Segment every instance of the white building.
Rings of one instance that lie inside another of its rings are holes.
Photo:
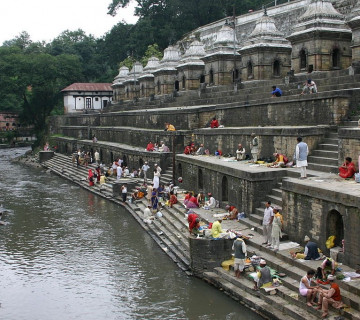
[[[62,90],[64,97],[64,113],[73,113],[94,110],[101,110],[112,100],[113,90],[110,83],[74,83]]]

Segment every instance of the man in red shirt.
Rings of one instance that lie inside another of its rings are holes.
[[[215,116],[211,121],[210,123],[210,127],[213,128],[217,128],[219,127],[219,123],[217,119],[216,118]]]
[[[147,146],[146,150],[149,151],[154,151],[154,144],[150,141]]]
[[[238,209],[234,206],[227,205],[226,208],[226,210],[231,214],[228,217],[228,219],[232,220],[237,219],[238,211]]]
[[[326,289],[321,290],[319,296],[319,300],[317,310],[323,309],[322,319],[328,316],[328,306],[329,304],[333,306],[334,308],[339,309],[343,306],[340,290],[339,286],[335,283],[334,284],[335,276],[333,275],[329,275],[327,279],[328,280],[330,281],[330,289],[326,290]]]

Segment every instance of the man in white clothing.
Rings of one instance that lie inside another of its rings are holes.
[[[117,180],[121,179],[122,175],[122,169],[120,165],[118,165],[116,171],[117,169]]]
[[[161,174],[162,169],[161,168],[159,165],[155,164],[154,166],[158,173]]]
[[[153,217],[151,210],[151,205],[148,205],[147,208],[144,209],[143,216],[143,221],[148,224],[152,223],[150,222],[154,219],[154,215]]]
[[[307,178],[306,169],[307,165],[308,167],[307,158],[309,152],[308,147],[308,145],[304,142],[303,142],[301,137],[297,138],[298,143],[296,147],[295,154],[296,166],[301,168],[300,169],[300,173],[301,173],[300,179],[305,179]]]
[[[141,169],[142,173],[143,171],[144,179],[144,184],[147,184],[147,172],[150,167],[148,166],[148,162],[145,162]]]
[[[94,157],[97,164],[101,163],[100,162],[100,155],[98,151],[96,150],[94,154]]]
[[[261,244],[269,246],[271,245],[271,242],[272,224],[274,217],[273,209],[271,206],[271,202],[269,201],[268,200],[265,204],[264,216],[263,221],[263,228],[264,242]]]

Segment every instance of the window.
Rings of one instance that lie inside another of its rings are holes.
[[[87,109],[93,108],[92,107],[91,98],[86,98],[86,104],[85,105]]]
[[[96,96],[95,101],[99,101],[99,98],[97,97]]]
[[[280,76],[280,62],[277,60],[275,60],[273,66],[273,75],[276,76]]]
[[[179,91],[179,82],[177,79],[174,84],[174,87],[176,91]]]
[[[303,48],[300,52],[299,56],[300,58],[300,69],[306,69],[307,65],[307,57],[306,53],[304,49]]]

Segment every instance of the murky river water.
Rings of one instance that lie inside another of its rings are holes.
[[[24,149],[0,150],[0,203],[15,212],[4,214],[3,218],[8,224],[0,227],[0,319],[9,320],[68,320],[137,319],[247,319],[256,320],[261,318],[195,277],[187,277],[162,251],[127,212],[114,204],[90,193],[54,175],[47,174],[42,170],[32,169],[8,162],[17,153],[23,153]]]

